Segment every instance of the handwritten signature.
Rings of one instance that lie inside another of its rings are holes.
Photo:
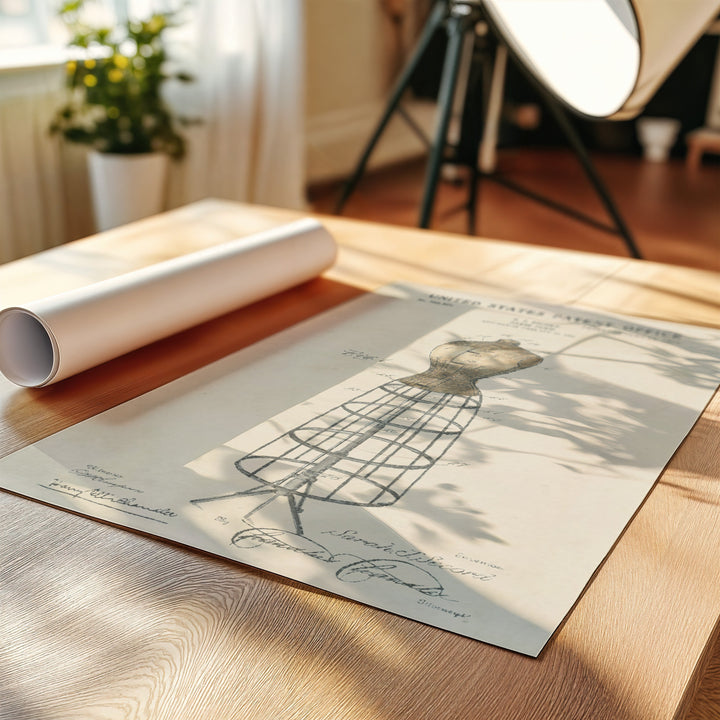
[[[89,492],[90,497],[94,499],[104,500],[116,504],[147,512],[155,513],[162,516],[169,517],[177,517],[177,513],[169,508],[159,508],[143,505],[137,502],[137,498],[124,497],[120,497],[108,491],[100,489],[94,489]]]
[[[362,582],[372,579],[377,579],[406,587],[428,596],[439,597],[444,595],[443,588],[433,575],[409,562],[400,560],[388,559],[366,559],[345,566],[336,572],[336,577],[343,582]]]
[[[258,528],[254,527],[237,532],[232,538],[231,543],[238,548],[251,549],[263,546],[270,546],[305,555],[329,564],[342,564],[335,574],[337,579],[347,583],[358,583],[374,580],[379,580],[404,587],[427,596],[438,597],[446,597],[443,587],[435,576],[409,561],[383,558],[364,559],[348,553],[334,554],[322,545],[306,536],[275,528]]]
[[[445,559],[441,556],[430,556],[425,553],[415,549],[409,549],[398,547],[392,542],[381,544],[363,537],[355,530],[336,530],[324,530],[322,534],[328,534],[338,538],[344,542],[351,543],[381,551],[417,565],[421,565],[438,568],[459,576],[463,576],[476,581],[485,582],[493,580],[498,574],[465,567]],[[472,559],[459,552],[455,557],[483,565],[487,565],[497,570],[503,569],[499,566]]]
[[[41,487],[92,503],[114,508],[128,514],[139,516],[147,519],[165,523],[161,518],[173,518],[179,515],[169,507],[154,507],[140,503],[136,497],[121,496],[101,488],[95,488],[89,489],[80,487],[56,478],[47,485],[41,485]]]

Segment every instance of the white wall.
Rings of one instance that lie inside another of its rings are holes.
[[[418,26],[422,20],[425,0],[319,0],[306,0],[306,101],[307,175],[310,183],[346,176],[354,167],[385,106],[388,95],[404,54],[411,49]],[[425,153],[423,144],[400,117],[395,117],[384,134],[370,161],[371,168]],[[405,106],[429,134],[434,121],[434,104],[411,102]],[[400,27],[396,29],[385,11],[385,6],[394,6],[406,11]]]

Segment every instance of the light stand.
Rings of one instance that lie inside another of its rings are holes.
[[[447,137],[457,87],[458,75],[464,52],[476,47],[476,43],[484,43],[480,48],[485,78],[490,77],[495,57],[495,44],[503,41],[493,32],[479,38],[475,29],[478,22],[486,20],[482,0],[436,0],[409,60],[397,80],[384,111],[336,205],[336,212],[340,213],[362,177],[372,152],[396,110],[409,121],[400,104],[416,69],[427,51],[434,34],[444,25],[448,38],[437,99],[438,113],[434,142],[431,142],[418,224],[422,228],[428,228],[430,224],[441,167],[444,163],[469,164],[471,168],[468,208],[468,230],[473,235],[475,231],[477,204],[478,182],[481,177],[493,180],[529,198],[595,227],[619,235],[624,241],[630,255],[637,258],[641,256],[632,236],[590,158],[579,136],[561,105],[539,82],[530,76],[544,102],[560,127],[614,225],[607,225],[565,205],[526,189],[495,172],[487,172],[477,167],[477,157],[481,138],[480,127],[472,131],[471,145],[474,149],[472,160],[463,162],[453,155]],[[487,90],[482,101],[484,118],[487,123],[488,95]],[[419,133],[418,128],[410,121],[411,128]]]

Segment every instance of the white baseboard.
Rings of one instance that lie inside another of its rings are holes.
[[[306,122],[306,156],[307,180],[309,184],[347,177],[355,167],[361,154],[384,110],[384,103],[377,103],[338,110],[308,118]],[[426,146],[399,115],[395,113],[370,157],[368,169],[376,168],[421,156],[427,152]],[[403,103],[403,107],[428,137],[432,137],[435,125],[435,102],[411,100]]]

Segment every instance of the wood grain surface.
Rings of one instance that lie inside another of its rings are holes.
[[[537,660],[438,630],[253,569],[65,512],[5,492],[0,495],[0,719],[27,720],[250,718],[287,720],[566,719],[658,720],[687,717],[700,720],[719,717],[720,655],[713,653],[720,608],[720,398],[716,395],[566,620]],[[342,247],[337,264],[324,277],[142,349],[48,388],[26,391],[0,379],[0,455],[4,455],[384,283],[411,281],[499,296],[573,304],[603,310],[720,327],[720,276],[713,273],[598,255],[553,250],[321,217]],[[0,267],[0,304],[7,305],[67,289],[295,219],[298,213],[217,201],[204,202]]]

